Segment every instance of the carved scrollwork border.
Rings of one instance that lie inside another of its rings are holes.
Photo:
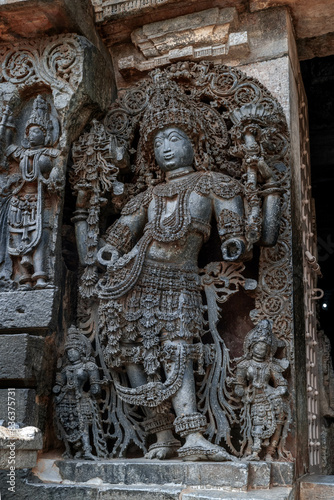
[[[82,77],[82,60],[84,48],[78,35],[66,35],[35,39],[31,41],[18,42],[14,45],[8,44],[4,44],[0,45],[0,58],[1,62],[0,73],[0,83],[7,82],[13,84],[21,89],[39,83],[45,84],[59,91],[71,94],[75,91]]]

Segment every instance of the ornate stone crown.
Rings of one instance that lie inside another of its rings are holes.
[[[65,346],[65,351],[72,349],[77,349],[80,353],[88,358],[91,353],[91,344],[88,338],[79,331],[75,326],[71,326],[68,331],[68,335]]]
[[[178,126],[188,133],[192,138],[199,135],[202,130],[201,117],[198,112],[196,102],[188,96],[182,92],[178,85],[158,69],[150,75],[153,81],[151,92],[147,108],[143,116],[140,129],[141,136],[145,142],[150,140],[154,132],[167,126]]]
[[[278,346],[278,341],[275,336],[272,332],[272,326],[270,320],[263,320],[258,323],[258,325],[247,334],[244,343],[244,349],[246,353],[250,352],[252,346],[256,343],[260,342],[264,342],[270,347],[272,356],[276,353]]]
[[[43,99],[41,95],[38,95],[34,102],[31,114],[26,124],[26,132],[28,132],[29,128],[33,126],[37,126],[42,129],[46,136],[50,136],[53,127],[52,122],[50,119],[50,115],[49,104]]]

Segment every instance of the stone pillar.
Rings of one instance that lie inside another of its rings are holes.
[[[90,2],[74,2],[65,0],[57,2],[11,1],[2,3],[0,10],[1,22],[6,25],[0,43],[1,76],[0,81],[1,136],[0,187],[1,204],[0,323],[0,424],[8,425],[33,426],[44,431],[48,422],[52,429],[52,412],[49,406],[49,396],[54,374],[57,345],[62,341],[61,332],[66,272],[61,256],[61,227],[67,162],[71,144],[94,113],[105,109],[113,97],[115,89],[111,61],[96,32],[93,21],[93,11]],[[34,128],[44,137],[40,146],[32,136]],[[22,467],[29,466],[25,458]],[[23,206],[26,198],[28,207]]]

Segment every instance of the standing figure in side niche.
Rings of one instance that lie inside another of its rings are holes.
[[[65,348],[67,360],[61,372],[57,374],[56,381],[53,391],[56,395],[55,399],[59,438],[64,442],[66,449],[66,455],[71,458],[79,459],[79,458],[95,460],[96,456],[102,458],[107,458],[108,454],[103,434],[98,405],[96,399],[101,395],[100,381],[98,368],[91,356],[91,345],[89,341],[83,334],[79,333],[75,327],[70,327]],[[93,455],[91,444],[93,443],[95,456]]]
[[[123,402],[141,407],[146,415],[143,425],[146,432],[156,435],[156,442],[151,445],[146,457],[162,459],[170,457],[176,453],[185,460],[235,460],[218,444],[228,437],[227,411],[228,403],[218,382],[222,369],[221,353],[211,351],[211,371],[217,374],[204,390],[208,403],[200,407],[195,381],[195,366],[202,365],[205,350],[201,340],[206,330],[205,309],[201,293],[203,289],[198,267],[198,256],[203,244],[210,236],[212,216],[216,219],[221,242],[221,253],[223,261],[232,262],[250,259],[252,246],[245,237],[246,219],[243,200],[243,187],[238,181],[221,173],[210,171],[203,153],[203,138],[206,132],[206,113],[213,112],[218,124],[221,115],[209,109],[198,108],[196,102],[182,93],[176,83],[157,75],[140,127],[140,138],[137,150],[137,163],[147,179],[156,175],[159,181],[129,201],[124,208],[121,216],[109,229],[97,255],[97,261],[107,269],[96,287],[99,304],[99,335],[106,365],[110,370],[117,395]],[[279,222],[280,190],[272,170],[263,162],[255,165],[269,189],[264,190],[261,222],[263,227],[261,244],[274,245],[278,236]],[[78,189],[77,208],[75,223],[81,262],[85,265],[87,242],[87,208],[90,192]],[[185,440],[183,447],[174,436],[173,430]],[[213,421],[222,423],[220,431],[215,430]],[[215,434],[215,443],[210,442]]]
[[[272,332],[270,321],[262,320],[256,327],[247,334],[244,344],[244,355],[237,365],[235,388],[236,395],[241,398],[243,405],[241,412],[241,430],[243,439],[241,452],[248,461],[259,460],[261,451],[265,449],[265,461],[272,461],[277,450],[279,458],[287,458],[287,454],[284,449],[284,443],[290,422],[289,417],[289,407],[287,399],[288,393],[287,381],[283,375],[289,364],[287,359],[274,359],[278,345],[278,341]]]
[[[11,278],[15,281],[20,290],[39,289],[51,286],[48,282],[47,261],[48,249],[52,224],[52,216],[59,192],[63,185],[63,177],[58,161],[60,151],[51,147],[53,140],[52,131],[53,127],[48,104],[40,95],[34,101],[32,111],[25,127],[25,138],[22,142],[22,146],[11,145],[7,147],[6,154],[9,164],[9,176],[16,176],[16,182],[13,188],[6,208],[8,228],[7,232],[2,228],[1,234],[2,240],[0,244],[2,251],[6,251],[11,256],[13,269]],[[15,163],[19,163],[19,171],[15,170]]]

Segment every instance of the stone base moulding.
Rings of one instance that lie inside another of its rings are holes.
[[[33,468],[37,462],[37,452],[42,449],[43,445],[42,434],[40,430],[35,427],[29,426],[18,429],[11,429],[0,426],[0,469],[11,470],[11,464],[17,469]]]

